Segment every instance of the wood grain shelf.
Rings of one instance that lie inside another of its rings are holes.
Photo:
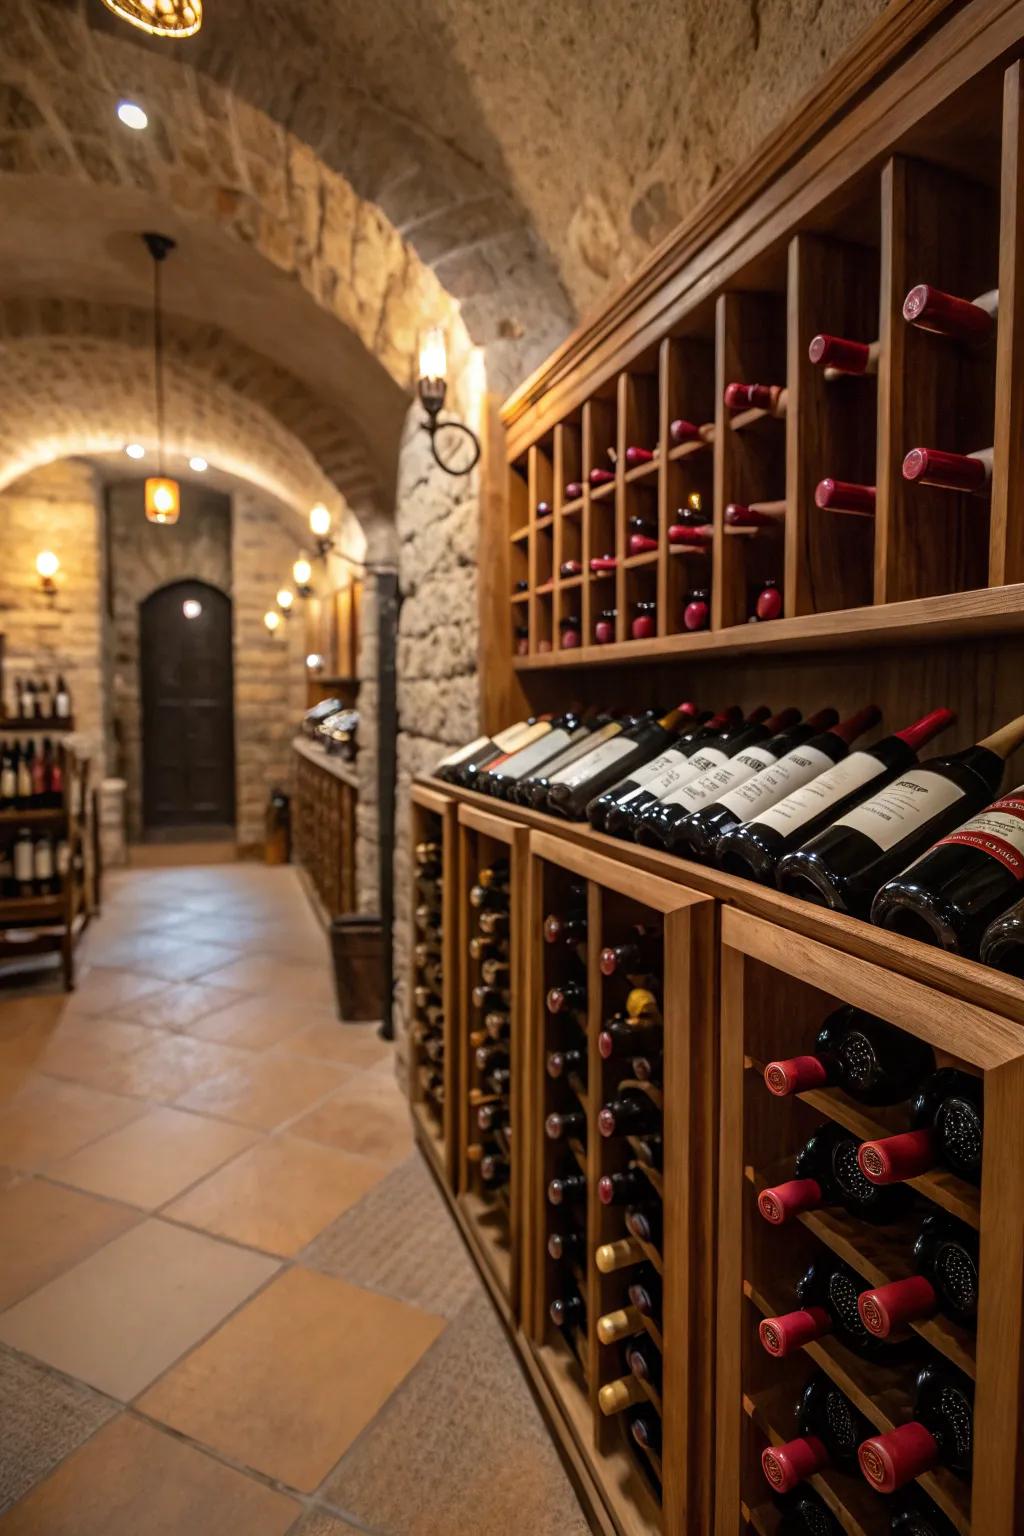
[[[626,556],[622,562],[623,569],[629,570],[647,568],[657,565],[660,557],[657,550],[644,552],[634,555]]]
[[[626,484],[632,485],[654,479],[659,473],[661,469],[660,456],[656,456],[653,460],[626,469],[624,479]]]
[[[67,811],[62,808],[44,808],[20,810],[16,809],[10,809],[0,810],[0,825],[32,825],[62,822],[66,819]]]
[[[75,731],[75,722],[73,717],[52,717],[45,720],[33,718],[23,720],[10,718],[0,718],[0,735],[62,734]]]

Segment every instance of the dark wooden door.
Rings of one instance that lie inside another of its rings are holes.
[[[231,600],[222,592],[202,582],[178,582],[156,591],[140,605],[140,667],[142,698],[143,819],[146,829],[232,826],[235,816],[233,688]]]

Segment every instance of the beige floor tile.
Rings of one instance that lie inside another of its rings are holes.
[[[79,1080],[104,1091],[169,1103],[197,1085],[244,1062],[248,1054],[229,1047],[193,1038],[187,1035],[149,1029],[135,1025],[147,1043],[129,1055],[95,1063],[89,1070],[82,1068],[77,1075]]]
[[[238,1461],[304,1492],[315,1488],[445,1326],[440,1318],[321,1275],[294,1268],[283,1275],[141,1398],[141,1410]]]
[[[54,1473],[0,1520],[2,1536],[184,1536],[283,1536],[300,1512],[296,1502],[130,1415],[121,1415],[62,1463]]]
[[[80,1085],[42,1077],[32,1077],[13,1098],[0,1108],[0,1161],[25,1170],[41,1169],[74,1152],[88,1143],[129,1123],[143,1112],[143,1106],[137,1101],[100,1092]]]
[[[241,995],[235,992],[236,1002],[198,1019],[189,1026],[188,1032],[194,1036],[260,1051],[282,1042],[302,1029],[307,1022],[308,1014],[303,1008],[276,997],[267,997],[256,994]]]
[[[99,1016],[72,1016],[56,1028],[37,1058],[35,1069],[48,1075],[87,1083],[95,1087],[108,1088],[108,1084],[96,1079],[103,1068],[130,1055],[153,1042],[152,1032],[137,1024]]]
[[[335,1148],[395,1164],[408,1157],[413,1141],[411,1120],[408,1107],[395,1082],[376,1072],[356,1072],[333,1095],[289,1127],[291,1133]]]
[[[0,1310],[7,1308],[80,1261],[139,1220],[139,1213],[124,1206],[32,1178],[23,1180],[0,1192]]]
[[[119,1016],[149,1027],[173,1030],[188,1030],[192,1024],[236,1001],[242,994],[230,989],[195,983],[178,983],[168,987],[163,991],[124,1005],[119,1011]]]
[[[153,1218],[141,1223],[0,1316],[0,1340],[123,1401],[129,1401],[241,1303],[275,1271],[274,1261]]]
[[[183,982],[193,980],[216,968],[225,966],[237,960],[239,953],[238,949],[193,938],[178,930],[167,948],[143,962],[146,972],[167,982]],[[202,928],[202,919],[197,919],[197,928]]]
[[[328,1061],[358,1069],[379,1068],[394,1060],[394,1047],[380,1038],[375,1024],[345,1024],[332,1015],[326,1015],[315,1020],[283,1042],[280,1048],[290,1053]]]
[[[268,1138],[208,1178],[166,1209],[163,1216],[272,1253],[290,1257],[299,1251],[340,1214],[352,1206],[387,1173],[387,1165],[365,1158],[352,1157],[320,1145],[283,1136]]]
[[[53,1166],[52,1177],[99,1195],[151,1210],[160,1206],[249,1147],[257,1134],[240,1126],[169,1108],[159,1108]]]
[[[76,982],[76,990],[67,997],[64,1010],[65,1016],[75,1013],[96,1014],[116,1011],[120,1005],[161,989],[167,983],[157,977],[125,969],[91,966],[81,971]]]
[[[205,974],[204,979],[211,984],[278,996],[311,1010],[329,1009],[333,1004],[333,980],[326,965],[296,963],[270,956],[256,955],[241,958]]]
[[[180,1106],[259,1128],[271,1130],[296,1116],[340,1085],[344,1075],[342,1070],[296,1058],[265,1055],[253,1055],[249,1062],[239,1065],[183,1095],[178,1102]]]

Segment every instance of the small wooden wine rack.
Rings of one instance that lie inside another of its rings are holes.
[[[412,792],[412,822],[411,921],[414,949],[409,985],[410,1051],[408,1078],[412,1109],[423,1144],[437,1174],[453,1188],[456,1171],[455,1111],[457,1072],[454,1020],[458,1006],[457,972],[458,968],[456,900],[456,805],[450,797],[425,786],[415,785]],[[425,904],[434,910],[428,927],[439,930],[439,973],[427,970],[414,951],[425,931],[416,914]],[[416,850],[425,845],[436,846],[439,873],[425,882],[418,874]],[[440,1041],[440,1061],[428,1055],[427,1041]]]
[[[771,1499],[758,1459],[764,1445],[793,1437],[795,1399],[815,1368],[823,1370],[879,1431],[911,1419],[914,1370],[933,1353],[975,1380],[974,1470],[970,1483],[943,1469],[924,1475],[920,1486],[963,1536],[1008,1536],[1019,1527],[1021,1404],[1020,1377],[1005,1364],[1020,1348],[1024,1294],[1024,1253],[1019,1236],[1024,1160],[1020,1094],[1024,1085],[1024,1040],[1018,1027],[965,1003],[936,1004],[935,994],[913,982],[742,913],[725,911],[722,921],[721,1016],[721,1137],[718,1283],[718,1536],[733,1536],[740,1515],[756,1530],[769,1528]],[[939,1061],[982,1076],[985,1111],[985,1159],[981,1191],[948,1171],[933,1171],[912,1181],[919,1207],[912,1218],[876,1227],[832,1206],[805,1212],[782,1229],[767,1224],[756,1211],[757,1190],[790,1174],[793,1154],[814,1128],[831,1119],[862,1140],[907,1129],[907,1105],[871,1110],[832,1087],[780,1099],[769,1094],[762,1077],[766,1061],[807,1053],[824,1018],[841,1003],[853,1004],[932,1046]],[[916,1326],[922,1353],[911,1365],[866,1360],[829,1335],[780,1360],[768,1355],[757,1340],[760,1317],[792,1310],[795,1280],[816,1256],[832,1252],[864,1278],[864,1289],[908,1276],[913,1235],[922,1215],[934,1207],[981,1231],[978,1330],[938,1315]],[[811,1483],[852,1536],[882,1536],[889,1528],[886,1503],[853,1468],[819,1473]]]

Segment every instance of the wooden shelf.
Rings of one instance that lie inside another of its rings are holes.
[[[47,720],[29,719],[24,721],[5,718],[0,718],[0,735],[62,734],[75,731],[74,717],[55,717]]]
[[[625,557],[622,562],[622,567],[627,570],[648,567],[658,564],[659,553],[655,550]]]
[[[29,825],[53,823],[66,821],[67,813],[63,807],[19,810],[0,810],[0,825]]]
[[[661,468],[660,456],[656,456],[653,460],[625,469],[625,483],[630,484],[642,483],[657,476]]]

